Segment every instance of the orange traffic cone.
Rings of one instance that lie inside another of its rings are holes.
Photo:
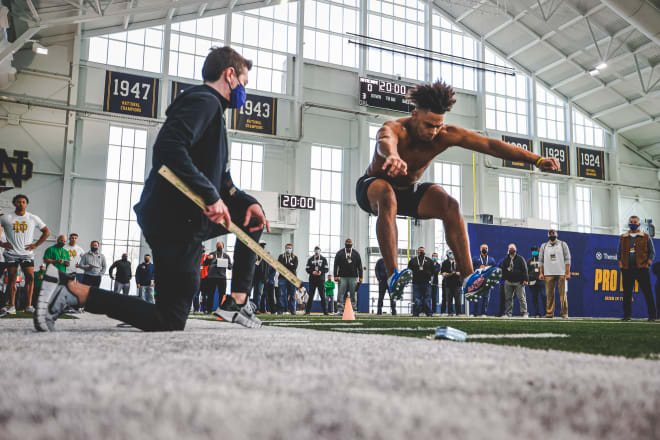
[[[353,321],[356,320],[352,307],[350,299],[350,297],[346,297],[346,302],[344,307],[344,311],[342,319],[343,320]]]

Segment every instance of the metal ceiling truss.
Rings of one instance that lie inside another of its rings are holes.
[[[564,1],[565,0],[557,0],[557,4],[553,8],[553,4],[556,0],[552,0],[547,16],[542,6],[541,1],[542,0],[537,0],[539,10],[540,10],[543,18],[546,22],[551,18]]]
[[[651,71],[647,83],[645,84],[642,74],[642,70],[640,67],[638,59],[636,53],[634,56],[635,65],[637,73],[640,83],[644,95],[648,94],[659,82],[660,84],[660,77],[655,82],[651,83],[655,69],[655,65],[651,66]]]

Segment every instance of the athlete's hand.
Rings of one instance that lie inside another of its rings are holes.
[[[397,155],[390,155],[385,161],[381,169],[384,171],[387,171],[387,175],[391,177],[396,177],[400,175],[407,175],[407,164]]]
[[[1,243],[0,246],[4,248],[4,249],[11,250],[13,249],[13,246],[8,242],[3,242],[5,243]]]
[[[256,203],[254,203],[247,208],[245,220],[243,226],[247,226],[252,218],[259,220],[258,225],[253,227],[249,229],[249,232],[253,232],[258,230],[262,230],[265,226],[267,232],[270,232],[270,226],[260,205]]]
[[[543,171],[556,171],[560,170],[560,163],[558,159],[556,158],[543,158],[538,165],[538,168],[542,170]]]
[[[38,247],[34,244],[29,244],[25,246],[25,250],[29,251],[34,250]]]
[[[217,224],[222,223],[223,219],[226,224],[225,227],[228,228],[231,224],[231,217],[229,211],[227,207],[222,200],[223,199],[218,199],[214,204],[208,205],[205,214],[211,221]]]

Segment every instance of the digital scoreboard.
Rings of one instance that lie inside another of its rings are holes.
[[[314,197],[298,195],[282,194],[280,196],[280,208],[301,209],[315,210],[315,204],[316,200]]]
[[[404,83],[392,81],[360,77],[360,91],[359,104],[363,106],[375,107],[400,112],[411,112],[415,107],[408,102],[406,98],[408,91],[413,86]]]

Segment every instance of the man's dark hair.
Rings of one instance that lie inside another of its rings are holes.
[[[237,77],[246,67],[249,71],[252,67],[252,61],[246,59],[228,45],[223,47],[212,47],[203,65],[202,74],[204,81],[213,82],[219,79],[223,71],[230,67],[234,67]]]
[[[69,237],[76,236],[74,237],[78,237],[80,236],[76,233],[71,233],[70,232]]]
[[[287,243],[286,242],[285,247],[287,246],[291,246],[292,248],[292,244],[291,243]]]
[[[443,114],[451,110],[453,105],[457,101],[454,97],[455,93],[452,87],[441,81],[437,81],[431,84],[421,84],[409,90],[407,99],[415,105],[416,109],[428,111],[439,114]]]
[[[92,240],[90,243],[90,245],[94,243],[100,244],[99,241],[95,240]]]
[[[149,254],[145,254],[144,257],[148,257],[147,256],[151,257],[151,255]]]
[[[640,218],[636,215],[631,215],[629,218],[629,220],[634,218],[638,220],[640,220]]]
[[[18,194],[14,196],[12,200],[12,204],[16,204],[15,203],[17,200],[22,198],[25,199],[27,204],[29,204],[29,199],[26,195],[22,194]]]

